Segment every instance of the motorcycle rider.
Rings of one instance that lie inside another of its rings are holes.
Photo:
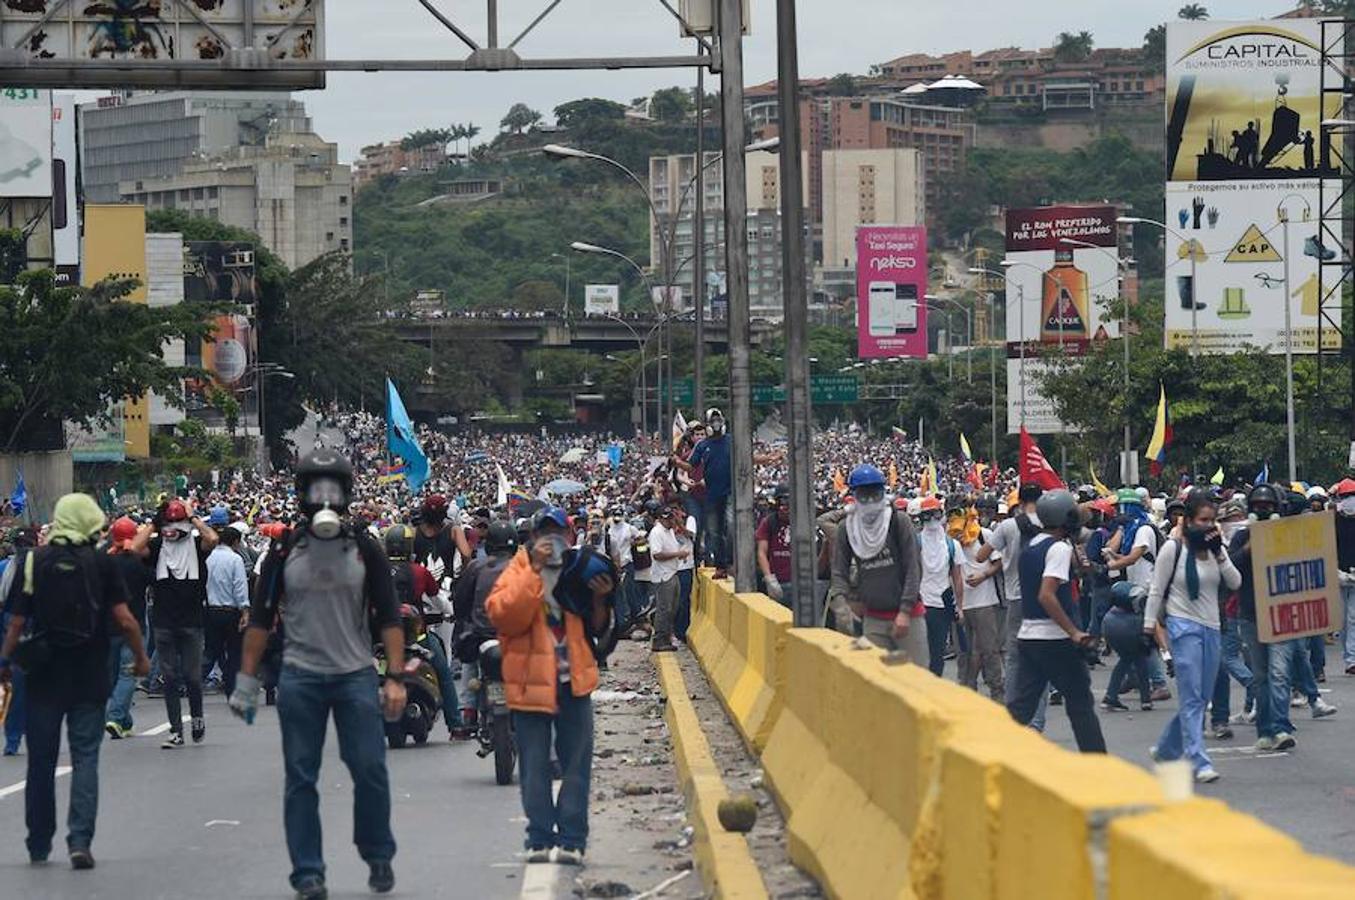
[[[354,842],[370,870],[368,886],[380,894],[394,889],[391,861],[397,848],[390,827],[390,792],[382,714],[393,720],[404,714],[406,691],[400,679],[387,677],[380,685],[372,662],[371,627],[379,629],[390,672],[403,672],[404,634],[386,555],[369,533],[340,519],[351,498],[354,474],[348,461],[332,450],[316,450],[300,462],[295,473],[296,491],[305,520],[284,539],[274,541],[266,557],[252,607],[236,689],[229,700],[232,711],[252,725],[257,708],[260,683],[257,673],[273,622],[280,615],[285,625],[283,663],[277,707],[282,734],[285,775],[284,816],[287,843],[293,869],[290,880],[300,900],[323,900],[328,897],[322,852],[317,782],[328,720],[332,712],[343,761],[348,767],[354,786]]]
[[[464,571],[454,587],[452,601],[456,622],[453,640],[454,653],[463,664],[463,674],[468,682],[479,673],[479,648],[483,642],[496,636],[485,608],[485,602],[499,575],[512,559],[519,546],[518,536],[514,527],[506,522],[495,521],[490,524],[483,543],[486,555],[473,560]],[[462,709],[462,720],[468,728],[478,727],[478,711],[475,707],[476,697],[468,695],[464,701],[473,705]]]
[[[430,602],[436,602],[439,586],[426,567],[409,559],[413,550],[414,528],[397,523],[386,530],[383,537],[385,550],[390,564],[390,573],[396,596],[397,603],[409,603],[423,615],[428,616]],[[453,677],[448,659],[448,654],[440,638],[426,627],[418,643],[431,654],[430,662],[437,675],[443,706],[444,720],[448,728],[450,739],[455,740],[465,736]]]
[[[531,546],[520,550],[498,578],[486,601],[486,610],[499,635],[507,703],[512,712],[519,754],[521,799],[528,822],[525,843],[528,863],[550,862],[552,848],[557,847],[556,863],[582,865],[587,840],[594,725],[591,695],[599,684],[599,671],[590,637],[610,631],[612,615],[606,599],[613,589],[612,579],[602,574],[590,580],[591,606],[577,613],[563,606],[556,595],[568,544],[568,521],[564,510],[548,506],[534,516]],[[552,731],[563,775],[557,801],[552,795]]]

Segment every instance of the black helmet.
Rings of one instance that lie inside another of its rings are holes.
[[[779,482],[774,488],[771,495],[773,500],[778,502],[782,500],[789,500],[790,496],[790,487],[788,483],[784,482]]]
[[[662,504],[656,500],[650,500],[645,502],[643,509],[645,513],[653,517],[657,517],[663,509]]]
[[[1082,526],[1082,512],[1074,495],[1065,489],[1044,492],[1037,501],[1036,514],[1041,524],[1046,528],[1062,530],[1070,535],[1076,534]]]
[[[315,450],[300,461],[295,470],[295,484],[298,503],[305,515],[313,515],[321,506],[309,501],[307,495],[312,484],[323,479],[333,479],[341,485],[344,497],[341,503],[329,505],[337,511],[346,511],[353,486],[353,470],[348,460],[338,453],[332,450],[320,448]]]
[[[1253,511],[1253,507],[1259,503],[1269,503],[1277,513],[1280,509],[1280,497],[1274,486],[1264,483],[1253,487],[1247,496],[1248,512]]]
[[[1184,499],[1178,497],[1170,499],[1166,504],[1165,511],[1169,517],[1174,511],[1184,515],[1186,508],[1186,503]]]
[[[518,545],[518,536],[516,530],[506,522],[495,521],[490,523],[485,539],[486,552],[494,555],[514,552]]]
[[[1096,499],[1098,495],[1094,487],[1089,484],[1079,485],[1076,491],[1076,498],[1079,503],[1088,503]]]
[[[408,559],[412,553],[414,533],[412,527],[402,524],[395,524],[387,528],[383,535],[384,548],[388,558],[394,560],[401,560]]]

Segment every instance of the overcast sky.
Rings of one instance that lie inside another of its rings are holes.
[[[1078,5],[1062,0],[798,0],[801,76],[865,73],[869,65],[912,52],[946,52],[967,48],[979,51],[1000,46],[1049,46],[1057,32],[1091,30],[1098,46],[1138,46],[1149,27],[1174,16],[1184,0],[1086,0]],[[482,128],[482,139],[493,134],[508,107],[520,100],[549,118],[556,104],[588,95],[626,102],[666,85],[695,83],[692,70],[635,70],[605,72],[419,73],[331,73],[326,91],[300,93],[322,137],[340,144],[341,158],[351,162],[362,145],[399,137],[418,128],[473,121]],[[517,47],[524,58],[627,55],[670,55],[691,53],[692,43],[678,38],[677,24],[657,0],[566,0]],[[331,58],[464,58],[468,50],[413,0],[331,0],[327,5],[327,52]],[[745,43],[746,82],[753,85],[776,77],[774,0],[753,0],[752,34]],[[484,43],[484,0],[433,0],[444,13],[479,42]],[[1270,16],[1293,6],[1280,0],[1204,1],[1215,15],[1235,19]],[[501,0],[501,42],[508,43],[550,0],[546,0]]]

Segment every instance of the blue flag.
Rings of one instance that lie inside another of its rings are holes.
[[[11,505],[14,516],[21,516],[26,508],[27,502],[26,487],[22,471],[20,468],[17,473],[15,488],[11,498]]]
[[[1259,485],[1268,483],[1270,479],[1268,461],[1263,464],[1263,469],[1259,472],[1254,481],[1254,485]]]
[[[387,378],[387,447],[390,454],[400,457],[405,462],[405,479],[412,492],[417,493],[427,479],[429,468],[428,461],[418,442],[413,424],[393,382]]]
[[[615,472],[620,467],[623,456],[623,447],[619,444],[610,444],[607,449],[607,453],[611,469]]]

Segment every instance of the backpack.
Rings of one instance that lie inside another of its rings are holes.
[[[632,546],[632,558],[634,570],[638,572],[652,568],[652,558],[647,534],[641,532],[634,540]]]
[[[416,608],[422,608],[422,598],[416,597],[411,564],[403,561],[397,560],[390,563],[390,574],[394,589],[395,596],[398,603],[412,605]]]
[[[93,640],[100,632],[100,578],[97,568],[96,552],[92,546],[55,543],[31,552],[25,561],[26,571],[31,567],[33,594],[33,634],[45,638],[54,647],[68,648],[79,647]]]

